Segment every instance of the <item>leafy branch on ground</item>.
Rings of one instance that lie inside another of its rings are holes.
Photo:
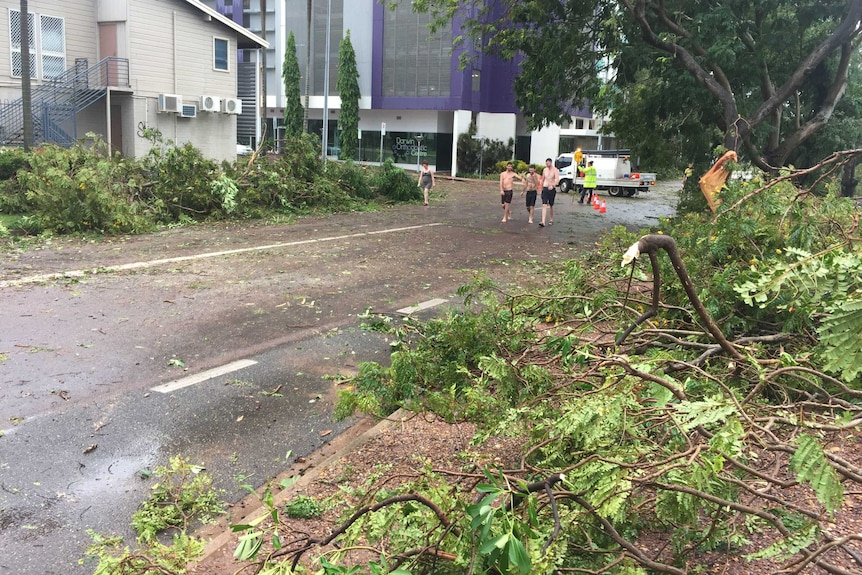
[[[200,466],[190,463],[189,459],[178,456],[170,457],[169,466],[157,466],[151,474],[157,478],[157,482],[151,486],[151,495],[132,516],[132,525],[138,535],[137,548],[133,550],[126,546],[121,537],[113,537],[89,531],[92,542],[87,551],[87,558],[80,561],[94,560],[98,562],[93,575],[172,575],[184,572],[189,563],[201,557],[206,545],[204,541],[192,535],[193,529],[201,524],[213,522],[216,517],[225,512],[219,493],[212,485],[212,479]],[[165,542],[163,535],[170,530],[173,534],[170,542]]]

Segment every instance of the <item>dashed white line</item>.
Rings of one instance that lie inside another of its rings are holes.
[[[415,305],[396,310],[396,312],[405,315],[410,315],[418,311],[419,311],[440,305],[447,302],[449,300],[440,298],[435,298]]]
[[[246,359],[236,361],[190,376],[151,388],[151,391],[167,394],[186,387],[223,375],[257,364],[257,361]]]
[[[367,236],[400,232],[441,225],[441,222],[432,223],[410,226],[319,238],[229,250],[168,258],[81,270],[72,270],[63,272],[37,275],[10,280],[0,280],[0,288],[18,286],[26,284],[50,281],[59,279],[76,278],[104,273],[150,268],[161,265],[257,251],[277,249],[300,245],[328,242]]]

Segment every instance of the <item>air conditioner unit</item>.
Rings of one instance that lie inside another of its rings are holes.
[[[222,109],[223,112],[229,114],[242,114],[242,100],[235,98],[225,98],[223,102]]]
[[[187,118],[195,118],[197,114],[197,106],[193,104],[183,104],[180,113],[180,117]]]
[[[203,95],[200,99],[200,110],[208,112],[217,112],[221,111],[221,98],[215,96],[207,95]]]
[[[158,97],[158,111],[164,113],[180,113],[182,110],[182,96],[174,94],[160,94]]]

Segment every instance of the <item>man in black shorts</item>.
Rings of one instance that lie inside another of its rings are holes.
[[[510,162],[506,165],[506,170],[500,174],[500,187],[501,201],[504,212],[502,222],[506,222],[511,219],[510,210],[511,203],[513,196],[513,187],[515,178],[523,182],[524,180],[514,170],[514,165]]]
[[[534,209],[536,204],[537,194],[541,179],[535,170],[535,166],[530,165],[528,169],[528,172],[524,178],[525,190],[522,191],[522,195],[526,194],[526,207],[529,217],[528,223],[532,224],[533,222]]]
[[[559,185],[559,170],[554,166],[552,158],[547,158],[545,167],[541,175],[542,181],[542,190],[541,194],[542,202],[542,220],[539,224],[540,227],[553,224],[554,212],[553,208],[556,194],[556,186]],[[550,210],[550,220],[545,220],[549,208]]]

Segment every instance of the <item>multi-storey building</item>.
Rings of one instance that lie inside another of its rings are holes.
[[[391,157],[399,164],[416,166],[420,155],[439,170],[457,170],[455,148],[458,137],[475,122],[478,136],[493,140],[515,140],[515,157],[536,163],[578,146],[585,149],[601,147],[600,120],[586,110],[575,111],[570,124],[531,131],[516,106],[512,85],[519,65],[482,54],[467,47],[453,49],[453,39],[461,34],[462,20],[456,19],[450,28],[431,34],[428,27],[430,16],[414,13],[408,0],[402,0],[393,10],[378,0],[205,0],[207,4],[268,41],[269,45],[262,60],[264,86],[259,121],[266,126],[266,137],[281,138],[284,108],[284,88],[281,72],[287,38],[292,31],[297,45],[309,131],[321,135],[325,123],[330,154],[338,153],[338,121],[340,102],[336,87],[338,47],[348,30],[356,54],[360,89],[360,150],[357,160],[375,161]],[[253,124],[239,126],[239,136],[254,145],[263,131]],[[324,94],[326,67],[326,31],[329,29],[329,94]],[[460,57],[466,50],[470,65],[460,68]]]
[[[22,145],[24,139],[23,68],[25,52],[30,54],[31,111],[33,144],[48,142],[66,146],[83,139],[91,132],[103,138],[113,149],[133,158],[146,154],[153,144],[145,135],[157,132],[179,144],[190,142],[209,158],[230,160],[236,158],[236,133],[244,100],[238,97],[237,54],[253,58],[267,43],[229,18],[196,0],[29,0],[26,20],[20,13],[20,2],[6,0],[0,8],[0,62],[0,145]],[[253,116],[257,102],[254,85],[243,82],[252,92],[247,102]],[[28,50],[22,49],[25,21]]]

